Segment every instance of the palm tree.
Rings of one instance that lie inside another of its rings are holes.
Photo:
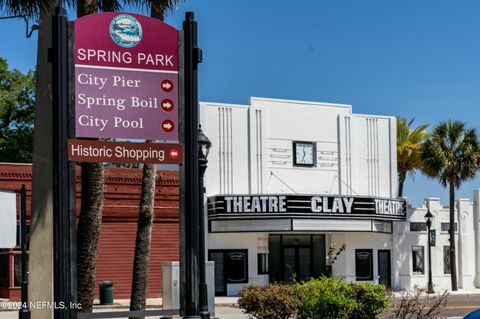
[[[415,170],[421,168],[422,164],[420,156],[422,145],[427,136],[425,130],[429,125],[421,125],[414,129],[412,127],[414,119],[408,122],[405,118],[397,118],[397,160],[398,182],[398,197],[402,197],[404,184],[408,172],[412,175],[415,175]]]
[[[34,155],[39,161],[34,165],[33,180],[35,190],[32,201],[43,207],[38,208],[39,214],[32,216],[32,232],[35,225],[35,219],[48,218],[42,211],[48,210],[46,198],[51,197],[51,154],[51,148],[44,145],[51,142],[50,120],[51,116],[51,108],[44,106],[51,105],[52,101],[49,93],[51,85],[51,67],[47,60],[47,50],[51,45],[51,19],[55,8],[60,0],[42,0],[16,1],[0,0],[0,7],[13,14],[22,14],[34,19],[39,16],[40,25],[37,58],[37,73],[36,90],[37,94],[35,110],[36,116],[34,144]],[[81,208],[77,230],[77,274],[78,300],[82,307],[81,312],[91,312],[93,304],[95,283],[96,262],[102,217],[103,203],[104,173],[102,163],[82,163],[81,168],[82,189]],[[142,190],[137,236],[135,263],[136,271],[140,276],[134,276],[132,288],[133,307],[137,309],[135,305],[142,304],[141,309],[145,308],[147,273],[150,242],[151,226],[153,222],[153,204],[155,189],[156,166],[148,164],[143,167]],[[77,5],[77,16],[81,17],[99,11],[114,11],[119,9],[121,4],[116,0],[103,0],[100,5],[98,0],[64,0],[70,5]],[[166,10],[172,10],[179,0],[147,0],[142,2],[124,0],[125,3],[147,6],[151,8],[151,16],[162,21]]]
[[[77,285],[78,301],[82,306],[81,312],[92,312],[93,306],[95,284],[96,272],[96,264],[100,235],[104,197],[104,169],[102,163],[87,163],[85,162],[81,164],[81,206],[77,229]],[[117,0],[101,1],[101,8],[98,0],[77,0],[77,16],[80,17],[97,12],[99,9],[103,11],[114,11],[120,9],[120,5]]]
[[[52,102],[51,95],[52,77],[51,66],[48,62],[47,57],[48,48],[51,47],[51,39],[52,15],[59,0],[28,0],[22,1],[0,0],[0,7],[6,14],[23,15],[32,20],[36,20],[39,26],[37,48],[36,81],[35,88],[36,94],[34,110],[35,114],[35,123],[33,137],[33,151],[32,158],[33,162],[32,173],[31,235],[29,256],[30,264],[37,262],[40,267],[30,267],[29,280],[31,287],[42,287],[42,282],[54,279],[51,271],[43,271],[53,265],[47,258],[52,256],[52,242],[45,238],[50,238],[53,231],[53,211],[52,207],[53,197],[52,152],[51,117]],[[42,290],[31,289],[29,294],[32,301],[53,300],[53,287],[46,287]]]
[[[452,292],[457,290],[456,248],[455,241],[455,189],[458,189],[464,181],[474,178],[478,170],[480,161],[480,152],[479,143],[475,129],[468,129],[464,122],[450,120],[447,122],[441,122],[435,128],[424,144],[421,156],[423,163],[423,172],[429,177],[438,179],[443,187],[449,187],[450,214],[449,227],[450,249],[451,278]]]
[[[140,310],[144,310],[146,306],[148,271],[151,242],[151,235],[154,217],[154,207],[156,176],[156,164],[144,164],[143,170],[140,205],[137,227],[134,262],[133,265],[132,286],[131,290],[130,307],[130,311]],[[164,21],[164,15],[167,10],[172,10],[177,4],[179,0],[149,0],[142,3],[150,7],[151,13],[151,17]],[[146,141],[150,143],[155,141]]]

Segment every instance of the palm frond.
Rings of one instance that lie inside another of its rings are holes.
[[[422,171],[428,176],[432,178],[436,178],[440,181],[441,185],[445,187],[451,182],[458,188],[465,181],[475,177],[480,165],[480,149],[477,134],[475,130],[466,128],[466,124],[460,121],[449,120],[448,122],[440,122],[434,129],[424,144],[421,154],[421,159],[423,163]]]
[[[421,149],[424,142],[428,135],[426,131],[428,125],[424,124],[414,128],[410,127],[413,123],[413,119],[407,122],[406,118],[397,118],[397,169],[399,176],[404,176],[407,174],[413,175],[415,170],[422,167],[422,162],[420,156]]]

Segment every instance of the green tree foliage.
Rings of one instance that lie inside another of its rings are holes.
[[[408,173],[413,175],[416,169],[420,169],[422,166],[422,162],[420,156],[422,145],[427,137],[426,129],[429,125],[421,125],[415,128],[412,127],[413,119],[409,122],[404,118],[397,118],[397,160],[398,182],[398,196],[403,197],[403,188],[406,177]]]
[[[32,70],[24,74],[17,69],[9,70],[7,61],[0,57],[0,161],[5,162],[31,162],[32,158],[33,123],[34,119],[35,85],[35,75]]]
[[[458,189],[464,181],[474,178],[478,170],[480,162],[480,148],[478,138],[475,129],[470,129],[466,127],[465,122],[450,120],[447,122],[442,122],[436,126],[424,144],[421,156],[423,163],[422,169],[427,176],[438,179],[443,187],[449,187],[450,212],[450,248],[451,276],[452,290],[457,291],[457,284],[455,232],[455,227],[453,227],[455,220],[455,189]]]

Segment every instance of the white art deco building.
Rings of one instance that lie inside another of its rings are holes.
[[[249,105],[236,105],[220,103],[200,103],[202,128],[213,144],[210,154],[205,184],[207,192],[208,222],[207,248],[209,260],[215,261],[215,291],[217,295],[237,295],[242,286],[248,284],[265,284],[276,281],[288,281],[294,276],[297,281],[330,273],[350,280],[381,283],[396,289],[409,289],[415,285],[427,287],[427,234],[424,216],[428,207],[434,215],[435,245],[432,249],[433,282],[439,287],[448,289],[450,284],[448,248],[448,207],[443,207],[437,198],[428,198],[419,209],[410,208],[406,200],[397,198],[396,135],[396,118],[388,116],[354,114],[350,105],[257,98],[251,98]],[[479,246],[478,217],[480,193],[475,191],[475,205],[467,200],[460,199],[457,204],[458,263],[460,288],[476,287],[480,272],[477,251]],[[328,260],[328,250],[332,246],[346,248],[331,266]]]

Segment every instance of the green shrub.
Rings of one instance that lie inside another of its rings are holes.
[[[258,286],[254,285],[246,286],[240,290],[239,306],[251,317],[261,319],[373,319],[390,305],[384,286],[367,283],[353,283],[336,278],[322,277],[318,279],[312,279],[306,282],[296,283],[291,285],[279,284],[271,284],[267,286]]]
[[[296,306],[292,299],[292,294],[293,286],[289,285],[273,284],[262,286],[251,285],[243,287],[240,292],[240,297],[238,302],[240,308],[244,309],[244,313],[248,314],[252,317],[260,319],[286,319],[294,317]]]
[[[348,319],[351,315],[356,307],[356,303],[351,284],[348,282],[334,278],[323,277],[320,279],[315,279],[295,285],[294,294],[294,299],[297,306],[297,319]]]
[[[381,313],[391,305],[390,301],[386,293],[386,289],[384,285],[379,285],[368,283],[352,283],[352,287],[354,295],[356,302],[356,308],[353,314],[352,319],[373,319],[376,315]]]

